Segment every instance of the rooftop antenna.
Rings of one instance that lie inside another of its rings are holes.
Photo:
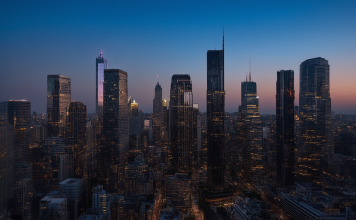
[[[159,84],[159,75],[157,75],[157,84]]]
[[[224,52],[224,24],[223,27],[223,42],[222,49]]]
[[[249,82],[253,81],[251,79],[251,58],[250,56],[249,63]]]
[[[102,51],[101,49],[100,55],[102,55]]]

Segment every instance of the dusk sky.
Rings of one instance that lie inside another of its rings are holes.
[[[299,66],[304,60],[321,56],[329,61],[332,110],[336,113],[356,114],[356,1],[317,0],[303,1],[246,1],[67,1],[0,1],[0,101],[15,99],[26,99],[31,101],[32,111],[39,113],[46,112],[46,101],[47,75],[58,74],[71,77],[72,86],[72,101],[82,101],[88,108],[88,113],[95,112],[95,58],[102,52],[108,63],[109,68],[117,68],[128,72],[128,82],[129,93],[139,104],[139,108],[146,112],[152,112],[152,105],[157,76],[163,89],[163,98],[169,100],[170,81],[173,74],[190,74],[192,79],[194,103],[198,103],[201,111],[206,111],[206,50],[222,49],[223,24],[225,28],[225,72],[226,112],[237,112],[240,101],[241,83],[249,70],[249,56],[252,62],[252,79],[256,82],[261,114],[275,114],[276,74],[280,69],[294,70],[296,95],[295,104],[299,104]]]

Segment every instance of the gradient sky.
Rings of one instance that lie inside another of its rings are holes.
[[[296,106],[299,99],[299,64],[309,58],[322,57],[328,60],[330,65],[332,109],[336,113],[356,114],[356,1],[317,0],[305,1],[248,1],[243,1],[67,1],[0,1],[0,100],[25,99],[31,101],[33,111],[46,113],[46,75],[57,74],[68,76],[72,79],[72,101],[82,101],[88,108],[88,113],[95,111],[95,59],[103,50],[103,55],[108,61],[109,68],[119,68],[128,71],[129,93],[139,104],[139,108],[146,112],[152,112],[152,103],[157,74],[163,89],[163,98],[169,99],[170,78],[174,74],[190,74],[192,79],[194,102],[199,104],[201,112],[206,110],[206,51],[214,49],[221,49],[223,26],[225,24],[225,70],[226,112],[236,112],[240,103],[241,83],[249,69],[249,56],[252,61],[252,79],[257,82],[257,88],[260,99],[260,113],[265,114],[275,114],[276,72],[282,69],[292,69],[295,73]]]

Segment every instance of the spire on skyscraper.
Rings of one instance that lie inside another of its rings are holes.
[[[100,55],[102,55],[102,51],[101,49]]]
[[[224,52],[224,24],[223,27],[223,45],[222,49]]]

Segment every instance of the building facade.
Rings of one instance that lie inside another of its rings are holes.
[[[319,57],[317,58],[309,59],[301,63],[300,68],[299,118],[300,122],[300,129],[299,133],[300,137],[300,142],[298,148],[298,164],[299,162],[298,173],[301,181],[312,181],[319,184],[322,180],[323,171],[327,170],[328,161],[333,153],[333,143],[331,113],[330,82],[330,67],[326,59]]]
[[[63,137],[64,133],[66,114],[68,108],[71,102],[71,79],[68,77],[60,75],[48,75],[47,78],[47,136],[52,137],[58,136]]]
[[[108,68],[108,64],[106,59],[103,57],[102,52],[102,50],[100,54],[96,59],[96,112],[99,117],[102,116],[103,111],[103,107],[104,91],[103,92],[104,84],[104,70]]]
[[[207,165],[207,185],[212,191],[219,190],[224,187],[224,177],[225,163],[224,159],[225,137],[224,127],[225,109],[225,101],[224,78],[224,36],[223,39],[223,46],[222,50],[208,50],[207,53],[207,154],[208,158]]]
[[[127,74],[125,71],[117,69],[106,69],[104,72],[104,96],[103,119],[102,138],[102,142],[98,148],[98,154],[97,158],[98,162],[98,172],[99,184],[104,186],[108,192],[118,192],[119,168],[121,166],[125,166],[127,162],[127,158],[129,142],[128,111],[127,101],[128,99]]]
[[[280,187],[285,187],[294,184],[295,166],[295,157],[294,150],[295,152],[294,131],[294,100],[295,96],[294,87],[294,70],[282,70],[277,72],[276,93],[276,142],[277,164],[277,182]]]
[[[171,82],[170,99],[169,109],[170,141],[170,146],[172,153],[171,165],[171,169],[172,173],[179,172],[191,172],[193,163],[194,156],[193,141],[193,101],[192,84],[191,79],[189,75],[182,75],[178,74],[172,76]]]

